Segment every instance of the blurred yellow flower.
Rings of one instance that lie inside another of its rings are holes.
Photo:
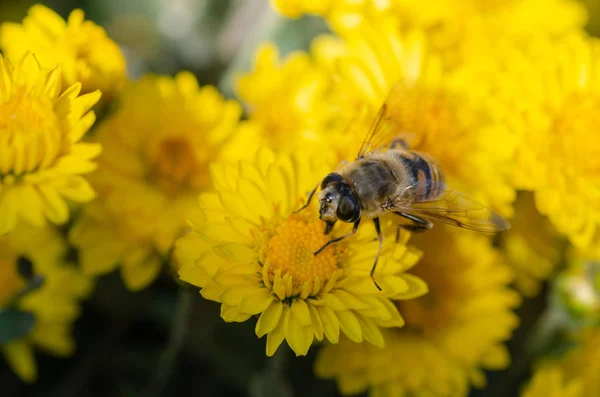
[[[555,37],[583,27],[587,20],[586,10],[580,2],[572,0],[461,0],[456,1],[440,0],[429,0],[425,6],[420,2],[412,0],[327,0],[323,1],[285,0],[271,0],[272,5],[285,16],[294,18],[306,13],[323,16],[336,32],[342,32],[355,29],[362,24],[376,24],[383,19],[391,17],[397,21],[399,28],[406,32],[415,29],[422,30],[429,39],[432,48],[452,65],[460,63],[467,47],[475,43],[479,45],[477,56],[489,56],[490,47],[503,38],[517,43],[535,37]]]
[[[95,121],[95,115],[90,109],[100,98],[99,92],[79,96],[81,85],[77,83],[69,87],[61,93],[61,80],[60,69],[54,68],[50,70],[42,69],[33,55],[28,54],[14,66],[0,55],[0,215],[0,236],[11,231],[21,219],[38,226],[43,226],[47,219],[54,223],[65,223],[69,217],[69,208],[66,201],[89,202],[95,195],[89,184],[81,175],[90,172],[96,167],[92,159],[100,153],[100,145],[79,142]]]
[[[84,209],[83,214],[70,233],[70,241],[80,249],[80,258],[84,270],[91,274],[107,273],[121,266],[121,273],[128,288],[135,290],[143,288],[155,279],[172,245],[185,226],[186,213],[194,207],[197,195],[209,187],[208,164],[212,161],[233,156],[237,158],[253,155],[253,145],[258,145],[259,141],[247,142],[247,133],[254,133],[253,128],[236,130],[241,110],[239,104],[233,101],[225,101],[213,86],[199,87],[196,79],[191,73],[183,72],[174,77],[148,75],[125,88],[116,112],[100,125],[93,139],[106,147],[99,159],[99,170],[91,175],[91,180],[98,193],[98,199]]]
[[[515,203],[515,215],[511,221],[511,229],[500,235],[500,246],[506,263],[512,267],[515,273],[515,286],[524,296],[529,297],[537,295],[540,291],[540,284],[551,276],[561,260],[561,241],[558,235],[546,217],[542,216],[536,209],[533,194],[529,193],[521,193]]]
[[[480,389],[486,382],[483,370],[495,370],[507,367],[510,360],[508,352],[502,343],[510,338],[518,323],[518,318],[511,310],[519,304],[519,296],[507,286],[512,280],[512,273],[508,267],[501,263],[499,254],[491,245],[487,238],[469,231],[459,231],[437,226],[422,235],[415,235],[412,240],[424,253],[423,259],[409,271],[429,284],[429,293],[416,299],[395,303],[407,322],[405,328],[385,330],[385,349],[353,343],[345,338],[339,345],[327,345],[322,349],[315,365],[315,371],[318,377],[337,379],[340,391],[345,395],[360,393],[370,388],[371,396],[404,395],[441,396],[467,396],[471,384]]]
[[[91,290],[91,282],[74,267],[66,263],[67,246],[61,235],[53,227],[37,228],[21,223],[9,236],[0,238],[0,310],[11,309],[33,314],[35,320],[33,328],[25,335],[0,346],[0,350],[11,367],[24,381],[33,382],[37,375],[33,348],[38,347],[49,353],[60,356],[70,355],[75,347],[70,331],[73,322],[79,315],[79,300],[88,295]],[[40,287],[23,294],[31,281],[31,270],[34,277],[44,277]],[[27,267],[32,265],[32,269],[19,269],[21,262],[25,262]]]
[[[600,362],[598,358],[600,355],[600,327],[596,326],[581,330],[577,338],[578,346],[566,353],[565,357],[562,358],[560,365],[566,379],[581,379],[583,394],[585,396],[593,396],[600,395],[600,379],[597,375],[600,371]]]
[[[385,244],[375,277],[384,291],[378,291],[369,275],[378,244],[372,229],[364,228],[354,237],[330,246],[317,256],[312,254],[331,238],[323,234],[324,224],[319,219],[314,205],[299,213],[295,213],[320,176],[331,170],[321,161],[301,156],[276,155],[263,149],[254,162],[213,166],[212,175],[216,192],[200,195],[201,214],[190,222],[192,232],[177,242],[176,254],[181,265],[180,279],[202,288],[200,293],[207,299],[221,303],[221,315],[226,322],[244,322],[254,315],[259,316],[255,331],[259,338],[267,334],[266,353],[271,357],[285,339],[297,355],[305,355],[314,340],[322,341],[324,336],[332,343],[337,343],[341,332],[355,342],[367,341],[382,348],[383,340],[379,327],[402,327],[404,321],[390,299],[410,299],[426,293],[426,285],[417,277],[404,273],[420,259],[420,252],[406,245],[407,233],[398,244]],[[333,234],[339,236],[345,229],[340,226]]]
[[[530,70],[521,82],[524,105],[516,107],[515,117],[522,121],[522,142],[517,153],[517,187],[535,191],[535,202],[540,213],[546,215],[560,233],[567,235],[576,248],[585,249],[597,244],[600,233],[600,140],[592,133],[600,123],[600,44],[597,40],[577,33],[555,43],[541,42],[531,45],[528,51],[529,63],[523,62]]]
[[[562,372],[557,368],[550,368],[542,367],[535,372],[530,382],[521,394],[521,397],[578,397],[584,395],[581,391],[581,383],[576,380],[567,382],[564,379]]]
[[[103,28],[88,20],[84,20],[84,12],[79,9],[73,10],[66,21],[50,9],[40,4],[36,4],[29,9],[28,15],[21,24],[10,22],[3,23],[0,27],[0,48],[8,58],[15,60],[20,59],[26,52],[33,52],[43,67],[61,66],[64,81],[68,86],[77,82],[81,83],[83,92],[91,92],[99,89],[103,92],[105,99],[111,96],[115,91],[119,90],[125,81],[125,59],[119,48],[106,34]]]
[[[391,12],[393,0],[287,0],[271,0],[271,5],[283,15],[290,18],[297,18],[304,14],[311,14],[323,16],[335,27],[342,29],[348,29],[356,26],[369,17],[374,18],[385,12]]]
[[[261,126],[272,147],[281,150],[293,150],[300,144],[308,142],[313,146],[323,140],[323,132],[330,114],[326,95],[330,82],[330,78],[326,71],[316,65],[310,55],[302,52],[292,53],[282,60],[276,47],[270,43],[262,45],[256,52],[253,68],[250,72],[238,74],[236,82],[236,91],[248,110],[249,119]]]
[[[600,362],[598,358],[600,355],[600,329],[596,323],[594,326],[582,328],[573,336],[572,341],[575,346],[571,348],[561,356],[551,356],[543,359],[540,363],[540,368],[555,371],[560,371],[564,384],[579,390],[578,396],[595,396],[600,395],[600,379],[597,375],[600,371]]]
[[[355,145],[344,144],[353,150],[358,147],[376,113],[390,92],[394,92],[387,102],[390,115],[388,123],[411,143],[412,148],[427,153],[437,160],[445,173],[449,186],[493,207],[506,215],[510,215],[515,194],[512,182],[512,163],[516,141],[494,99],[494,93],[484,84],[475,83],[465,72],[451,72],[444,70],[439,59],[426,51],[426,41],[422,34],[415,32],[402,36],[398,34],[395,24],[383,19],[377,26],[364,25],[342,35],[343,42],[330,37],[321,37],[314,43],[317,60],[334,66],[338,76],[330,100],[339,105],[337,118],[353,125],[348,135]],[[366,106],[368,115],[362,119],[356,116]]]

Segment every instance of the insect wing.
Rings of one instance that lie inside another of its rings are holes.
[[[402,130],[400,126],[394,121],[394,113],[399,101],[399,97],[403,96],[403,86],[398,83],[390,92],[386,100],[375,117],[361,146],[357,155],[357,159],[365,156],[370,152],[380,150],[389,147],[392,142],[399,137],[408,141],[409,134]]]
[[[376,140],[374,138],[378,136],[382,129],[384,125],[382,124],[386,113],[386,109],[387,105],[384,103],[381,107],[374,119],[365,138],[362,143],[357,155],[357,159],[364,157],[368,153],[372,151],[373,144]]]
[[[493,233],[506,230],[510,228],[510,223],[497,213],[457,191],[447,188],[440,196],[432,200],[412,202],[409,206],[398,205],[394,210],[412,214],[434,222],[438,221],[463,228],[486,233]]]

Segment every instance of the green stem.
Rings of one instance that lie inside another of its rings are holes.
[[[175,312],[172,319],[169,339],[160,359],[152,380],[145,394],[148,397],[159,397],[171,375],[176,364],[177,358],[184,345],[185,339],[188,329],[190,316],[192,312],[193,298],[197,292],[184,288],[180,288],[178,293],[177,300],[175,307]]]

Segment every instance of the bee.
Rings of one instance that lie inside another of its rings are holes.
[[[390,94],[373,121],[354,161],[327,175],[309,194],[307,202],[299,211],[307,208],[320,185],[321,190],[318,195],[320,219],[325,222],[325,235],[331,232],[337,220],[353,224],[352,232],[330,240],[313,254],[317,255],[328,246],[351,236],[357,232],[363,215],[373,220],[379,244],[370,275],[376,287],[381,290],[374,277],[383,242],[379,217],[390,212],[406,219],[411,223],[398,225],[396,236],[397,242],[401,228],[420,233],[432,228],[435,222],[441,222],[467,229],[489,233],[507,230],[511,225],[498,214],[446,185],[443,172],[435,159],[425,153],[411,150],[403,133],[393,121],[394,103],[401,87],[397,86]]]

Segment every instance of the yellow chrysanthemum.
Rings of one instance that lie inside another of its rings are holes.
[[[483,370],[506,368],[510,362],[508,352],[502,343],[509,339],[518,322],[517,316],[511,311],[519,302],[519,296],[507,287],[512,280],[512,274],[509,268],[501,263],[499,253],[492,248],[488,239],[472,232],[458,232],[442,227],[436,228],[412,239],[424,252],[423,259],[409,272],[426,281],[430,290],[427,294],[414,300],[397,302],[397,306],[407,322],[405,328],[385,330],[384,336],[386,347],[382,349],[364,344],[357,344],[345,339],[338,345],[325,345],[317,360],[315,372],[320,377],[337,379],[340,391],[346,395],[360,393],[369,388],[372,396],[463,396],[468,394],[469,386],[482,387],[486,384]]]
[[[463,0],[453,2],[449,2],[445,0],[434,0],[429,2],[426,8],[411,0],[397,0],[392,2],[395,7],[395,11],[406,18],[406,22],[411,23],[423,28],[443,30],[452,30],[457,29],[447,25],[467,24],[470,19],[481,18],[489,31],[501,37],[523,38],[534,35],[558,35],[573,29],[583,27],[588,17],[584,7],[578,1],[568,0]]]
[[[535,202],[539,211],[548,217],[558,231],[568,236],[571,242],[579,249],[585,249],[593,245],[600,234],[600,140],[592,133],[600,123],[600,44],[597,40],[577,34],[568,37],[555,44],[546,42],[533,44],[528,52],[530,59],[522,61],[523,74],[520,82],[522,89],[520,103],[515,110],[515,118],[521,121],[522,142],[517,158],[517,183],[521,188],[535,191]]]
[[[95,115],[90,109],[100,98],[99,92],[79,96],[81,85],[77,83],[69,87],[61,93],[61,77],[59,68],[47,70],[41,68],[34,57],[28,54],[14,67],[7,59],[0,57],[0,236],[12,230],[20,219],[38,226],[44,225],[47,219],[55,223],[65,223],[70,215],[66,201],[87,202],[95,196],[88,183],[81,175],[91,171],[96,167],[92,160],[100,151],[100,145],[80,143],[82,137],[95,121]]]
[[[536,371],[533,376],[531,381],[523,391],[520,397],[578,397],[586,394],[581,394],[581,383],[576,380],[568,382],[565,381],[562,372],[557,368],[547,368],[543,367]]]
[[[99,159],[99,170],[90,176],[99,198],[84,209],[84,213],[71,232],[70,239],[80,250],[80,256],[84,270],[91,274],[100,274],[115,270],[120,263],[122,276],[130,289],[137,290],[147,286],[158,274],[162,263],[185,224],[186,212],[194,207],[197,195],[209,186],[208,163],[214,160],[230,157],[252,156],[261,140],[255,139],[253,128],[243,128],[234,133],[242,110],[237,102],[224,100],[213,86],[199,87],[196,78],[190,73],[182,72],[174,78],[163,76],[148,76],[124,89],[123,96],[115,114],[100,125],[94,139],[106,147]]]
[[[349,134],[354,145],[345,144],[353,150],[348,156],[353,155],[375,115],[392,90],[396,93],[388,99],[389,124],[400,134],[405,134],[413,148],[429,154],[439,162],[451,187],[495,208],[505,214],[511,214],[511,203],[515,195],[511,182],[512,158],[516,141],[505,124],[502,109],[498,109],[493,94],[486,85],[476,84],[464,73],[444,71],[436,57],[427,53],[424,37],[419,32],[400,37],[394,24],[384,19],[377,27],[365,25],[344,35],[344,43],[327,36],[317,39],[314,52],[320,61],[337,67],[338,77],[330,100],[338,104],[339,113],[337,119],[353,125]],[[366,108],[368,117],[361,118],[356,115]]]
[[[125,83],[125,59],[119,48],[106,34],[103,28],[88,20],[84,20],[84,12],[79,9],[72,11],[67,21],[50,9],[40,4],[36,4],[29,9],[28,16],[24,19],[22,24],[7,22],[0,26],[0,48],[6,56],[13,60],[21,58],[26,52],[33,52],[44,67],[52,67],[60,64],[65,84],[71,85],[77,82],[81,83],[83,92],[101,90],[106,98],[110,96]]]
[[[0,346],[0,350],[14,371],[24,380],[30,382],[35,380],[37,374],[33,348],[37,347],[55,355],[64,356],[72,354],[75,346],[70,334],[71,325],[79,314],[79,300],[89,294],[91,286],[90,280],[86,278],[73,266],[68,265],[65,261],[67,246],[61,235],[53,228],[36,228],[22,223],[8,236],[0,238],[0,310],[11,309],[33,314],[35,320],[33,328],[25,335]],[[22,260],[32,264],[34,277],[43,277],[42,286],[23,295],[22,291],[27,288],[29,274],[23,274],[17,268]]]
[[[271,43],[260,46],[256,54],[253,69],[248,73],[242,73],[237,76],[236,89],[239,96],[247,107],[249,119],[259,125],[265,132],[271,146],[278,149],[293,150],[301,144],[314,146],[323,140],[322,134],[331,113],[326,99],[326,95],[330,82],[330,77],[323,68],[319,67],[308,54],[301,52],[293,53],[281,60],[277,48]]]
[[[501,235],[500,244],[505,262],[511,266],[515,273],[515,286],[524,296],[531,297],[537,295],[540,290],[540,283],[550,277],[561,259],[560,250],[561,241],[549,221],[536,210],[532,193],[524,193],[518,197],[515,203],[515,215],[511,221],[511,229]]]
[[[202,288],[201,293],[205,298],[222,303],[221,316],[228,322],[242,322],[259,315],[255,333],[260,337],[267,335],[266,352],[271,357],[285,339],[297,355],[305,355],[314,340],[322,341],[325,336],[331,343],[337,343],[341,332],[356,342],[367,341],[382,348],[383,340],[379,327],[402,326],[404,321],[390,299],[410,299],[426,293],[426,286],[419,278],[405,273],[421,257],[420,252],[405,245],[407,235],[396,245],[391,239],[385,244],[375,277],[384,291],[378,291],[369,275],[378,244],[371,228],[365,227],[355,236],[331,246],[315,257],[313,253],[332,237],[323,234],[324,224],[319,220],[315,205],[295,214],[317,179],[330,170],[322,162],[306,160],[306,156],[275,155],[267,151],[261,151],[255,162],[242,162],[237,165],[213,165],[212,174],[216,192],[200,195],[201,214],[190,222],[192,233],[177,242],[176,251],[181,264],[180,279]],[[349,230],[340,224],[332,235],[339,235]]]
[[[505,38],[516,42],[533,37],[555,37],[583,27],[587,19],[585,8],[579,2],[571,0],[461,0],[457,1],[439,0],[429,0],[425,6],[420,2],[412,0],[327,0],[323,1],[285,0],[272,0],[272,4],[284,15],[290,17],[297,17],[305,13],[316,14],[324,17],[336,31],[341,32],[354,29],[364,23],[369,24],[378,23],[382,18],[391,17],[395,19],[403,30],[420,29],[428,36],[434,49],[455,58],[465,51],[463,46],[474,39],[480,44],[481,56],[489,49],[490,42]],[[474,35],[484,36],[479,38]]]

